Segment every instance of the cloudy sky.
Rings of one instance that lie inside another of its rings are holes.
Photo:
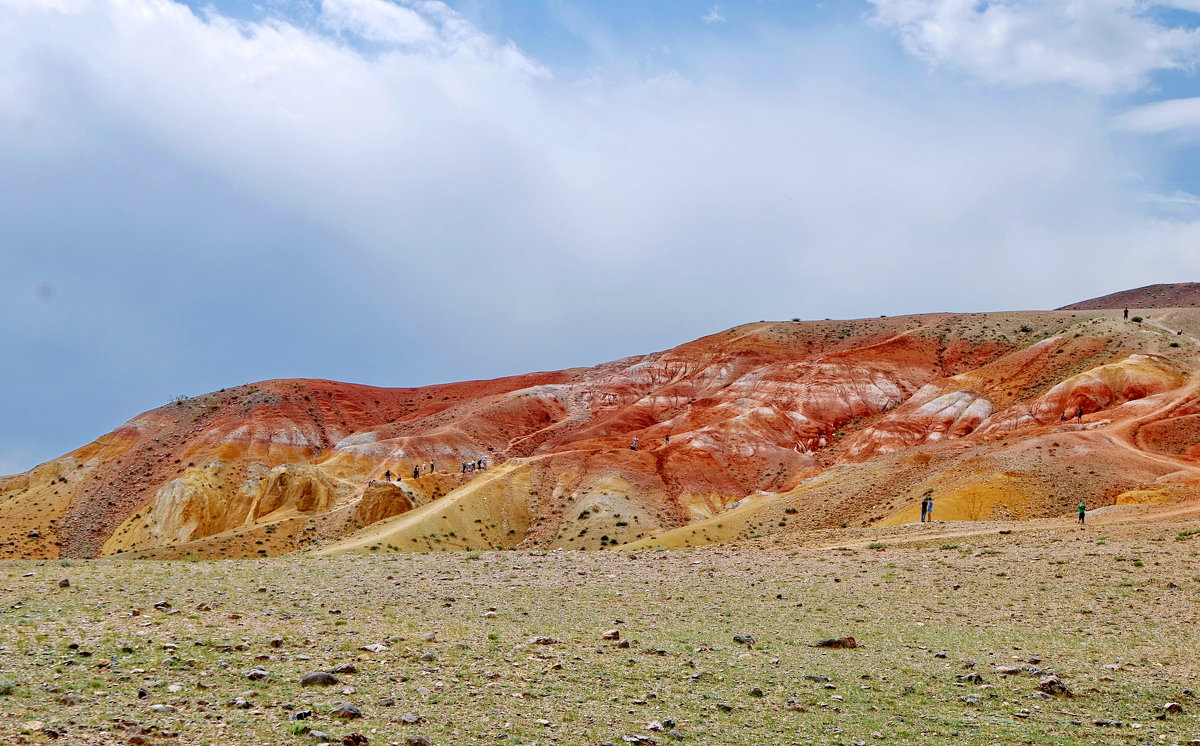
[[[1200,280],[1200,0],[749,0],[721,2],[601,0],[0,0],[0,473],[16,472],[61,454],[168,400],[266,378],[311,376],[397,387],[584,365],[660,349],[750,320],[1052,307],[1149,282]]]

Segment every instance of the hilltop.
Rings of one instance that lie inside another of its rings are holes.
[[[1136,309],[1147,308],[1187,308],[1200,306],[1200,283],[1171,283],[1167,284],[1156,284],[1118,292],[1066,306],[1058,310]]]
[[[763,322],[742,325],[668,350],[579,369],[410,389],[387,389],[300,378],[262,382],[169,403],[62,457],[0,482],[0,557],[242,557],[312,550],[325,553],[511,548],[586,548],[680,546],[737,541],[799,545],[815,532],[900,526],[916,520],[922,495],[932,494],[938,520],[1034,520],[1064,515],[1081,499],[1093,507],[1193,500],[1200,485],[1200,404],[1195,385],[1200,309],[1137,307],[1142,322],[1125,321],[1116,309],[925,315],[843,321]]]

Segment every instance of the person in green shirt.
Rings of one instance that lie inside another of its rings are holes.
[[[1078,504],[1078,524],[1082,526],[1085,524],[1086,506],[1085,502],[1081,501]]]

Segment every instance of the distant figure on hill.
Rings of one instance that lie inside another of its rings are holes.
[[[636,435],[632,440],[630,447],[631,450],[636,451],[638,450],[639,440]]]
[[[1129,309],[1125,307],[1123,314],[1124,320],[1128,320],[1129,318]]]
[[[429,469],[431,474],[435,472],[435,463],[436,462],[432,461],[429,464]]]
[[[1183,331],[1181,328],[1178,328],[1176,332],[1177,335],[1182,335]]]
[[[468,462],[465,461],[461,462],[461,473],[465,474],[466,472],[467,474],[467,463]]]
[[[391,473],[389,468],[385,473],[385,480],[389,482],[391,481]]]
[[[488,468],[488,458],[489,457],[485,456],[481,459],[482,468],[485,470]]]
[[[921,513],[920,522],[925,523],[928,510],[929,499],[928,494],[922,498],[921,505]]]
[[[670,440],[670,435],[666,434],[664,438],[664,442],[665,444],[669,444]]]
[[[1077,418],[1081,420],[1084,414],[1083,408],[1079,406],[1077,413]]]
[[[413,467],[413,477],[414,479],[418,479],[420,475],[420,467],[421,466],[417,465]]]
[[[1085,524],[1086,506],[1085,502],[1081,500],[1078,504],[1078,523],[1082,528]]]
[[[926,522],[932,522],[932,515],[934,507],[934,499],[931,493],[927,498]]]

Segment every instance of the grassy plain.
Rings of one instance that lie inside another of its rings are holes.
[[[1200,626],[1200,541],[1195,521],[1076,528],[1065,524],[1040,530],[922,539],[883,537],[844,549],[705,548],[685,551],[582,551],[403,554],[212,561],[33,561],[0,563],[0,741],[7,743],[309,744],[320,731],[335,744],[358,732],[372,744],[404,744],[421,735],[435,746],[473,743],[532,744],[658,744],[927,744],[1185,744],[1200,737]],[[999,673],[998,666],[1023,666],[1058,675],[1075,696],[1043,695],[1038,672]],[[329,688],[300,687],[301,676],[349,663],[357,669]],[[340,701],[354,703],[364,717],[345,721],[329,714]],[[850,635],[858,648],[832,651],[810,643]],[[267,677],[247,678],[257,665]],[[601,639],[615,628],[621,639]],[[1163,712],[1174,701],[1182,713]]]

